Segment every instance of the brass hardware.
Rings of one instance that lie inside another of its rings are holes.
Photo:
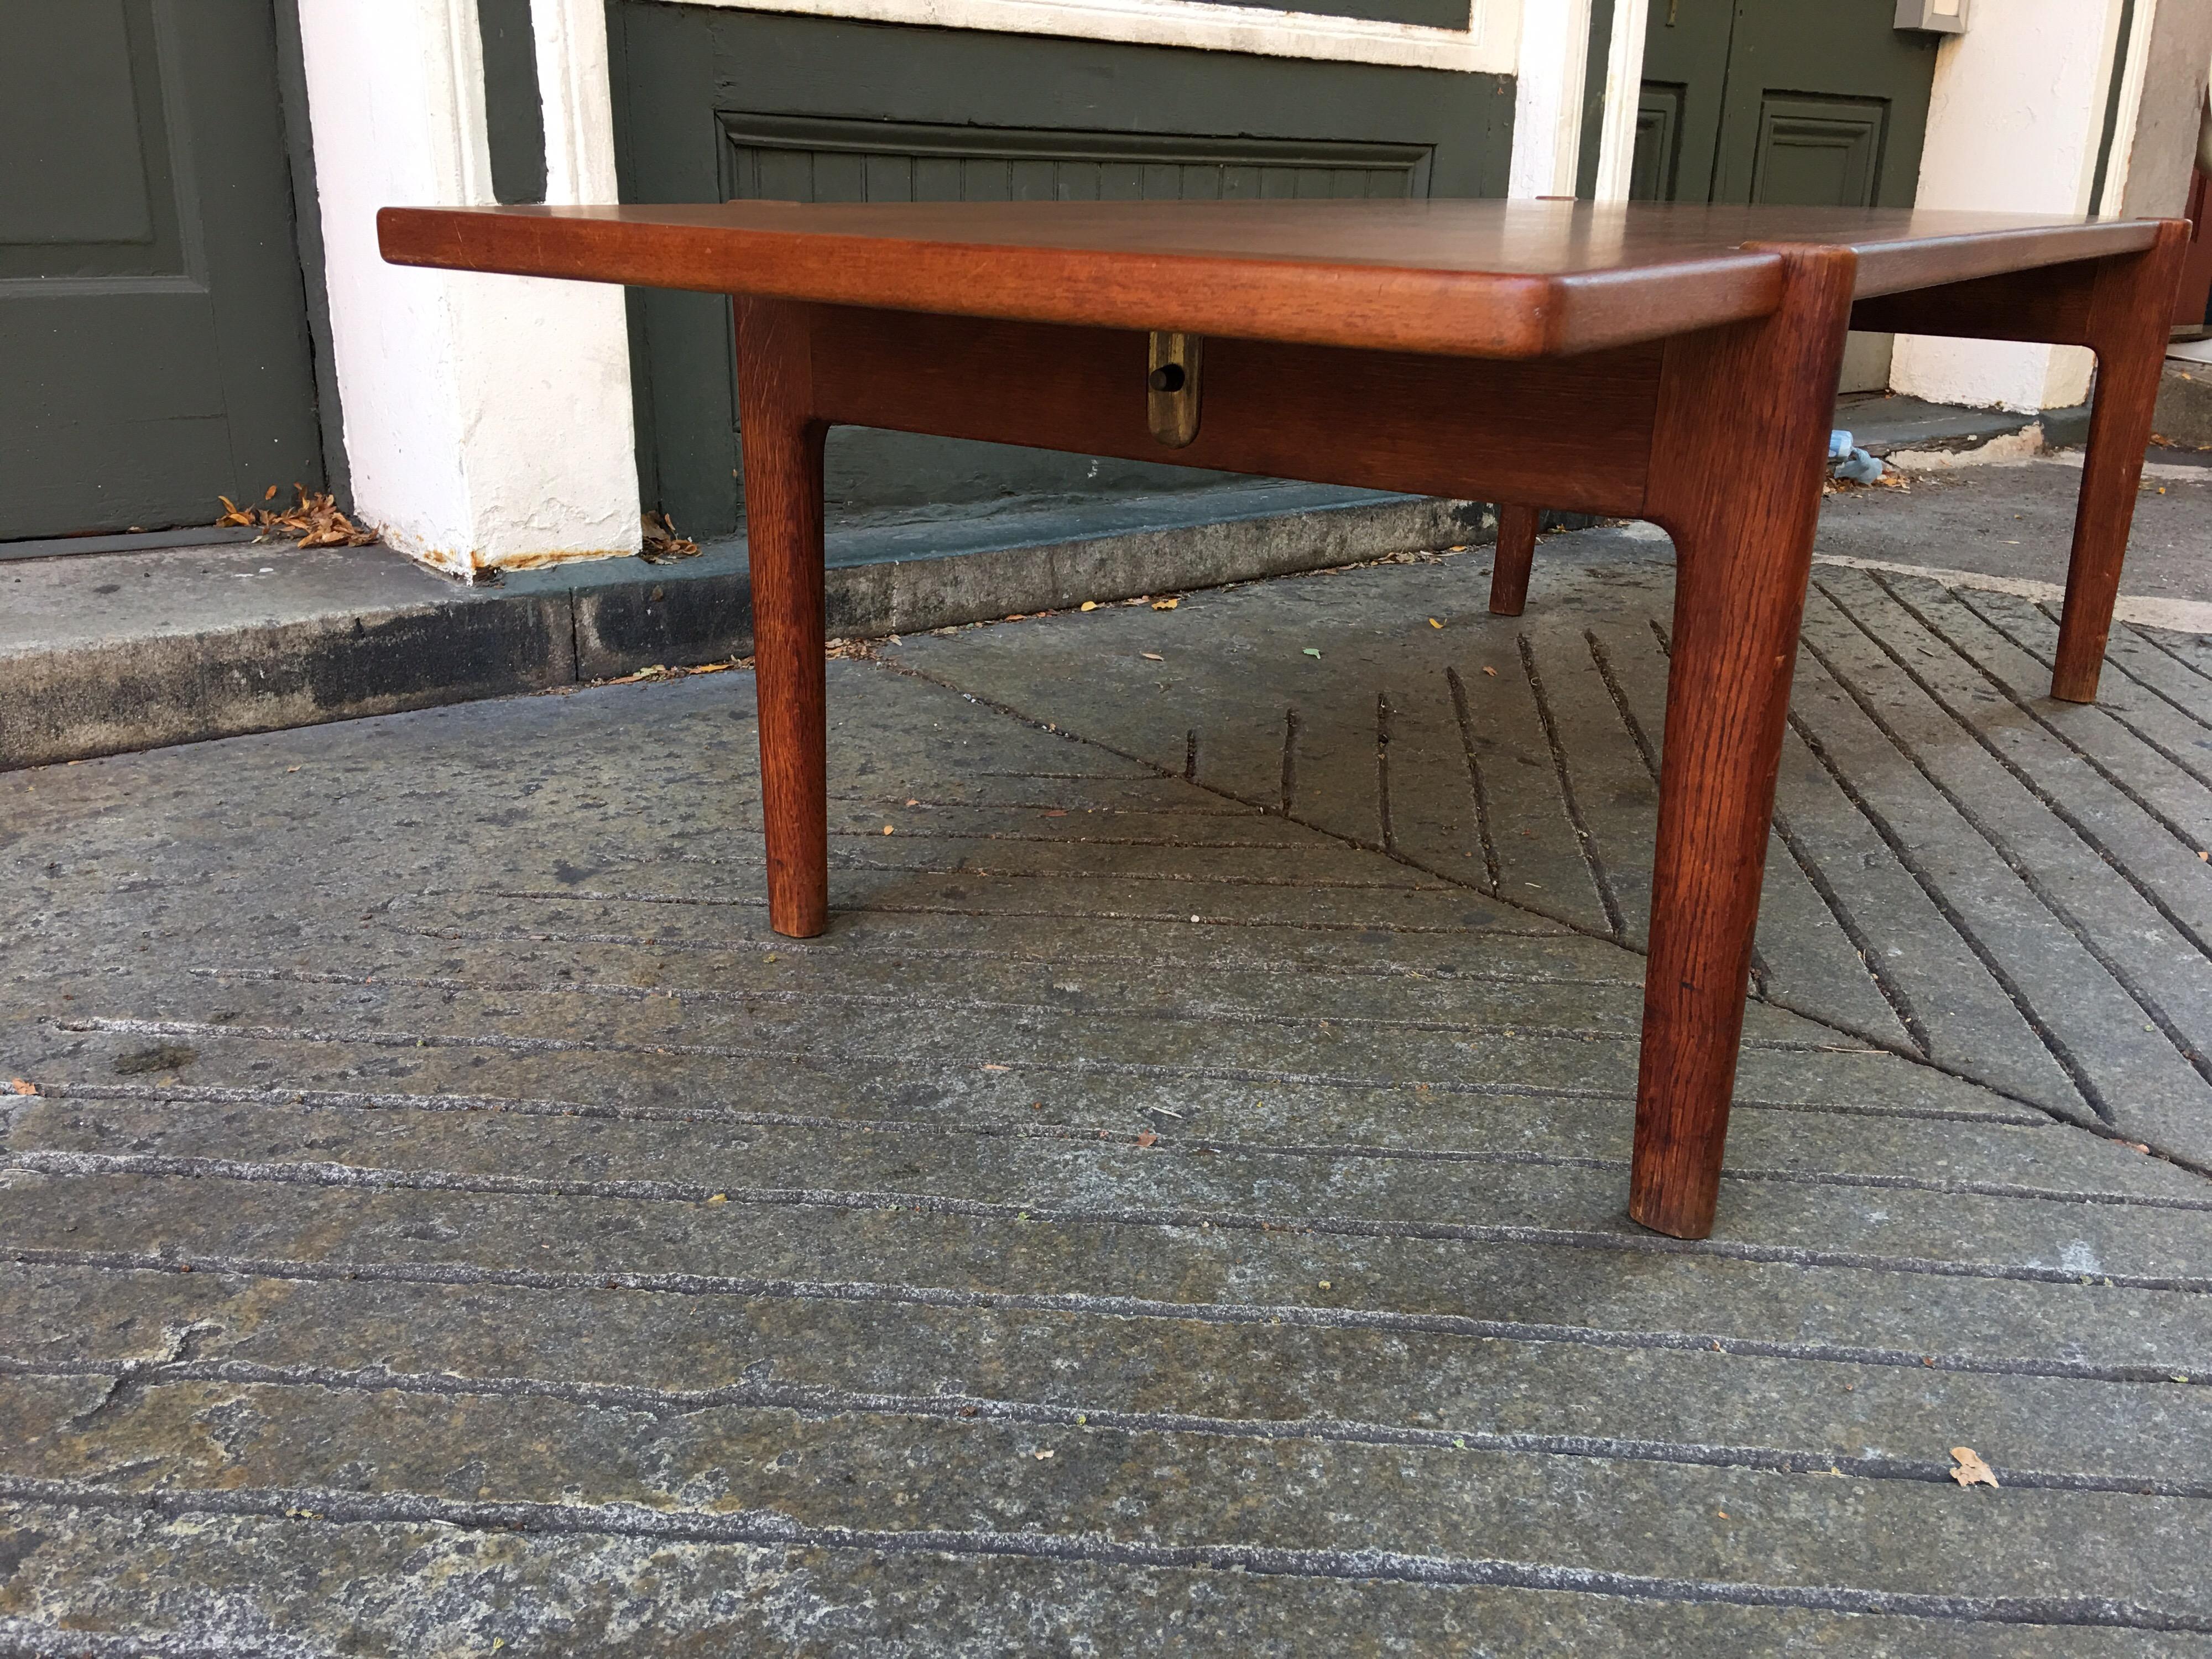
[[[1147,420],[1152,436],[1164,446],[1179,449],[1194,441],[1200,425],[1202,337],[1181,332],[1153,331],[1149,336],[1146,391]]]

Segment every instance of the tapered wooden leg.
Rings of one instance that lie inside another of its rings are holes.
[[[779,934],[807,938],[822,933],[827,925],[826,713],[823,458],[825,425],[811,412],[811,377],[803,307],[741,296],[736,301],[740,428],[750,561],[770,926]]]
[[[2189,236],[2185,221],[2162,222],[2158,240],[2142,254],[2106,261],[2093,291],[2087,332],[2099,362],[2051,690],[2053,698],[2093,703],[2096,694],[2163,367],[2175,297]]]
[[[1541,509],[1523,505],[1499,504],[1496,554],[1489,604],[1492,614],[1518,617],[1524,609]]]
[[[1664,1234],[1703,1238],[1712,1228],[1779,759],[1856,260],[1849,250],[1784,248],[1784,301],[1774,317],[1669,342],[1659,393],[1646,516],[1670,532],[1678,553],[1630,1206],[1631,1218]]]

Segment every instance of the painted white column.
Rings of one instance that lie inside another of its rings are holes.
[[[377,252],[374,214],[383,205],[474,205],[492,202],[476,0],[299,0],[337,377],[356,507],[396,549],[455,574],[635,552],[641,535],[623,293],[615,287],[388,266]],[[546,93],[549,177],[568,199],[614,198],[604,22],[596,6],[538,0],[537,13],[562,13],[539,39],[539,75]]]
[[[1575,195],[1585,85],[1590,0],[1527,0],[1521,9],[1513,146],[1509,178],[1509,198],[1522,198]]]
[[[1644,0],[1615,0],[1613,27],[1607,58],[1604,112],[1593,198],[1600,204],[1626,203],[1629,198],[1649,9]]]
[[[614,202],[617,198],[610,64],[605,9],[602,0],[532,0],[532,18],[546,144],[548,204],[570,204]]]
[[[2062,215],[2087,214],[2113,60],[2121,0],[1985,0],[1974,8],[1967,33],[1946,41],[1939,51],[1916,201],[1921,208],[1999,210]],[[2083,348],[1899,336],[1893,361],[1891,386],[1898,391],[1935,401],[2031,411],[2078,404],[2088,393],[2094,360]],[[2147,25],[2151,0],[2138,0],[2138,15]],[[2129,142],[2124,130],[2117,137],[2116,152]]]

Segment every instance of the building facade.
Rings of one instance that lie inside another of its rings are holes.
[[[374,210],[390,203],[1516,196],[2003,208],[2063,213],[2183,211],[2212,43],[2212,0],[1914,0],[1912,27],[1885,0],[1316,0],[1302,11],[1233,0],[16,0],[0,112],[19,163],[0,184],[0,351],[21,367],[1,435],[0,540],[204,523],[216,495],[331,487],[413,557],[457,573],[635,551],[641,507],[702,538],[735,533],[742,520],[727,306],[715,298],[393,268],[376,255]],[[976,519],[1017,502],[1193,500],[1221,481],[1185,471],[874,432],[839,432],[830,451],[832,513],[846,521]],[[2086,353],[2039,346],[1855,337],[1846,385],[2033,410],[2079,404],[2091,384]]]

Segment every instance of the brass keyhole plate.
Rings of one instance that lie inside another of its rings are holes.
[[[1181,332],[1153,331],[1149,335],[1146,387],[1147,424],[1153,438],[1164,446],[1179,449],[1194,441],[1200,427],[1202,337]]]

